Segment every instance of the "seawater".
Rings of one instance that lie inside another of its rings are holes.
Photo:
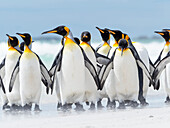
[[[53,40],[49,41],[38,41],[34,40],[36,41],[32,44],[32,51],[33,51],[39,55],[41,59],[47,67],[49,69],[53,62],[57,54],[61,47],[61,45],[60,41]],[[150,57],[153,62],[155,62],[155,61],[159,55],[161,50],[162,50],[165,43],[164,41],[156,40],[139,40],[135,41],[135,40],[133,41],[138,42],[142,44],[148,51]],[[6,54],[8,47],[6,42],[0,42],[0,61],[2,61]],[[102,44],[102,41],[93,41],[95,42],[91,42],[92,45],[95,49],[98,45]],[[112,46],[114,42],[114,40],[111,40],[111,44],[110,45]]]

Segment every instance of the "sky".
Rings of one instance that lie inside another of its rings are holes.
[[[0,0],[0,41],[6,41],[7,39],[6,34],[13,35],[17,32],[28,32],[34,37],[45,36],[40,34],[44,31],[52,29],[60,25],[64,25],[70,28],[74,36],[80,37],[80,36],[83,31],[87,31],[91,32],[92,38],[94,40],[99,40],[101,39],[100,35],[98,31],[95,27],[97,26],[101,28],[119,29],[128,34],[132,39],[139,36],[146,36],[150,37],[154,35],[155,30],[160,30],[163,28],[170,28],[170,18],[169,14],[170,2],[169,0]]]

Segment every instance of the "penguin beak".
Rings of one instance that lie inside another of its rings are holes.
[[[121,48],[121,55],[122,57],[123,53],[124,48]]]
[[[23,38],[25,38],[25,36],[19,33],[15,33],[18,35],[22,37]]]
[[[103,33],[105,32],[98,27],[95,27],[102,33]]]
[[[117,34],[111,30],[108,29],[109,33],[113,34],[113,35]]]
[[[157,33],[161,35],[164,35],[164,33],[157,31],[154,32]]]
[[[10,40],[13,40],[12,36],[11,38],[8,34],[6,34]]]
[[[41,34],[53,33],[57,33],[57,30],[48,30],[50,31],[46,31]]]

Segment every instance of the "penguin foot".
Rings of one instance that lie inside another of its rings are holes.
[[[146,106],[150,104],[146,102],[146,99],[142,100],[140,102],[141,107],[142,106]]]
[[[95,110],[95,104],[92,102],[91,102],[89,110]]]
[[[40,109],[38,104],[35,104],[35,106],[34,111],[39,112],[43,111]]]
[[[137,101],[131,101],[131,105],[129,105],[133,108],[134,108],[138,107],[139,103],[138,105]]]
[[[97,108],[100,109],[104,108],[104,105],[103,107],[101,102],[102,100],[101,98],[98,102],[97,100]]]
[[[119,102],[118,110],[119,109],[125,109],[126,107],[124,102]]]
[[[140,102],[141,107],[142,106],[146,106],[150,104],[148,103],[147,103],[145,98],[142,96],[141,96],[138,98]]]
[[[85,111],[83,107],[84,106],[79,103],[75,103],[76,108],[74,109],[77,111]]]
[[[11,109],[11,111],[17,111],[22,110],[22,106],[20,105],[12,104]]]
[[[85,102],[87,106],[88,104],[89,106],[89,102],[88,101]]]
[[[31,111],[32,105],[33,104],[26,104],[23,106],[23,110],[26,111]]]
[[[124,101],[126,106],[131,106],[131,100],[126,100]]]
[[[64,111],[67,111],[72,109],[72,103],[67,103],[65,104],[60,108]]]
[[[168,95],[166,98],[166,99],[165,103],[168,104],[170,104],[170,99]]]
[[[8,103],[5,103],[2,108],[2,110],[10,110],[10,105],[9,107]]]
[[[57,110],[63,109],[62,108],[62,103],[57,102],[59,103],[57,105]]]
[[[114,99],[113,101],[109,101],[107,105],[108,106],[106,107],[111,109],[116,107],[116,103]]]
[[[145,101],[146,102],[141,102],[140,105],[143,106],[148,106],[149,104],[149,103]]]

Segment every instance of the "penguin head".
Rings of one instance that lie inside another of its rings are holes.
[[[127,34],[123,33],[124,35],[124,39],[126,39],[128,43],[128,44],[132,45],[132,42],[130,38]]]
[[[90,44],[91,36],[91,35],[88,31],[84,31],[83,33],[82,31],[81,37],[81,41],[86,42],[89,44]]]
[[[33,41],[32,42],[32,38],[30,34],[26,33],[20,34],[22,33],[15,33],[18,34],[20,36],[22,36],[20,37],[24,40],[24,44],[27,46],[30,46],[31,45]]]
[[[51,30],[43,32],[42,34],[51,33],[55,33],[63,36],[64,37],[65,37],[69,34],[70,30],[68,27],[61,25],[63,26],[59,26]]]
[[[9,34],[5,34],[8,36],[8,46],[11,47],[15,47],[19,45],[19,39],[18,41],[17,37],[8,35]]]
[[[157,33],[162,36],[165,40],[167,43],[169,40],[169,38],[170,36],[168,31],[163,31],[165,30],[161,31],[155,31],[155,33]]]
[[[123,33],[119,30],[112,30],[108,29],[108,30],[110,33],[110,35],[111,33],[114,38],[116,42],[119,42],[119,40],[124,38],[124,37]]]
[[[119,48],[120,50],[121,48],[121,57],[123,54],[123,50],[127,48],[128,47],[128,43],[126,39],[122,39],[118,42]]]
[[[161,30],[166,31],[170,32],[170,29],[163,29]]]
[[[106,28],[105,29],[101,29],[98,27],[96,27],[99,31],[102,37],[102,39],[104,42],[108,42],[108,41],[110,38],[110,34]]]
[[[79,45],[80,44],[80,40],[76,37],[74,37],[75,42]]]

